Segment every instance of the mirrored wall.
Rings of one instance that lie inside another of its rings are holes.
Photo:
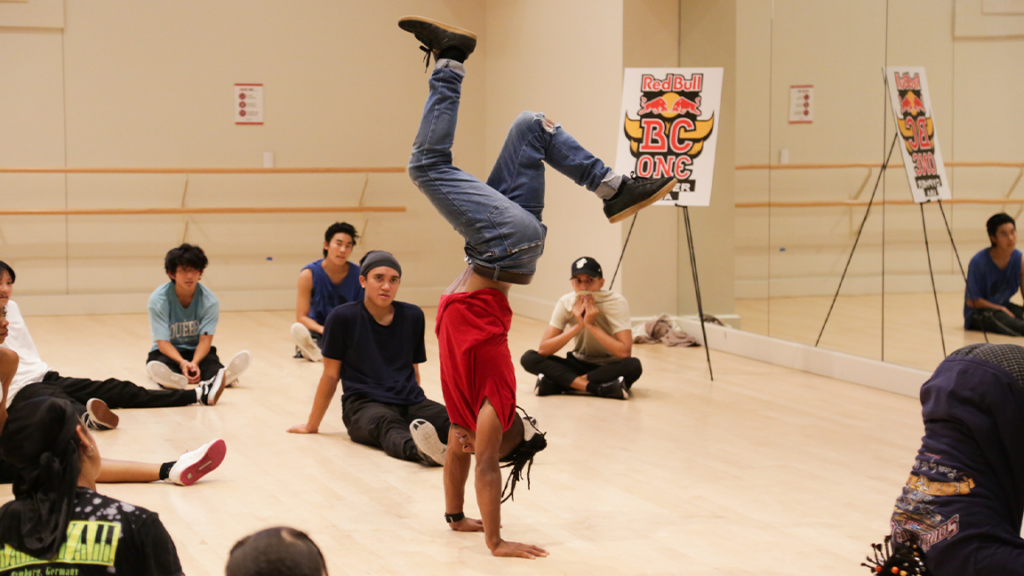
[[[966,344],[984,341],[983,333],[964,330],[964,270],[974,254],[990,246],[984,224],[991,215],[1003,211],[1016,218],[1024,211],[1024,150],[1017,135],[1024,131],[1024,112],[1014,103],[1024,91],[1024,76],[1018,73],[1024,57],[1024,12],[1005,2],[938,0],[864,0],[848,3],[801,0],[739,0],[737,5],[736,156],[736,310],[743,330],[930,371],[950,352]],[[952,200],[915,205],[900,148],[907,145],[897,129],[883,71],[886,66],[925,67],[932,122],[921,126],[943,155]],[[1024,339],[989,335],[989,340],[1024,343]]]

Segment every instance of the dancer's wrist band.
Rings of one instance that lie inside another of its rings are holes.
[[[452,523],[459,522],[465,518],[465,514],[462,512],[451,514],[445,513],[445,518],[447,523],[451,524]]]

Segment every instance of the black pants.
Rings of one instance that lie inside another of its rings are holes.
[[[416,405],[400,405],[380,403],[362,395],[354,396],[344,395],[342,399],[343,422],[347,428],[350,438],[355,442],[384,450],[390,457],[417,462],[421,460],[409,429],[411,422],[416,419],[423,419],[431,423],[435,428],[441,443],[447,445],[450,423],[445,406],[428,399]]]
[[[969,329],[983,331],[991,333],[1017,337],[1024,336],[1024,307],[1008,302],[1005,307],[1013,313],[1012,317],[999,310],[985,309],[977,309],[972,313]]]
[[[46,374],[41,382],[28,385],[17,392],[11,403],[11,410],[19,404],[35,398],[46,397],[61,398],[70,401],[80,415],[85,412],[85,404],[92,398],[100,399],[112,409],[127,408],[153,408],[186,406],[196,403],[197,398],[195,390],[156,390],[144,388],[131,382],[114,379],[99,381],[81,378],[69,378],[60,376],[57,372],[51,371]]]
[[[636,358],[629,358],[603,365],[585,362],[576,358],[571,351],[566,358],[555,356],[544,356],[531,349],[521,357],[521,365],[530,373],[535,375],[542,374],[551,381],[567,390],[571,388],[572,382],[579,376],[586,375],[589,382],[601,383],[608,382],[623,376],[624,386],[628,389],[639,379],[642,373],[642,366],[640,360]]]
[[[198,365],[200,372],[200,380],[205,381],[213,379],[217,374],[220,369],[224,368],[217,355],[216,346],[211,346],[209,352]],[[176,373],[182,374],[180,366],[176,361],[166,356],[157,349],[150,352],[146,362],[158,361],[168,366]],[[186,360],[192,361],[196,350],[175,347],[179,354]]]

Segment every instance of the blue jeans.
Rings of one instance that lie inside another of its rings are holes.
[[[466,240],[465,251],[470,260],[491,269],[530,274],[535,273],[537,261],[543,252],[546,227],[541,222],[544,200],[544,162],[593,192],[608,196],[607,184],[601,184],[614,173],[559,126],[548,121],[543,115],[524,111],[513,123],[487,183],[453,166],[451,151],[457,122],[462,80],[466,72],[462,64],[451,60],[440,60],[432,73],[429,84],[430,91],[407,169],[414,183],[430,200],[438,211]]]

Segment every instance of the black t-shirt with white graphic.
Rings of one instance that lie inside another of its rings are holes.
[[[156,514],[146,509],[106,497],[80,486],[76,492],[75,509],[68,527],[65,543],[52,561],[41,560],[19,552],[6,543],[0,551],[0,576],[41,576],[51,574],[65,576],[180,576],[182,572],[175,545]]]

